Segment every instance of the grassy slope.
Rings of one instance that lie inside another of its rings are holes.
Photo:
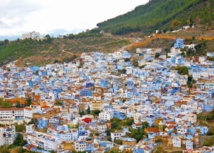
[[[41,65],[49,63],[53,63],[55,60],[62,61],[66,60],[71,57],[75,54],[77,55],[82,52],[100,51],[109,52],[117,50],[123,46],[128,44],[130,43],[129,39],[117,37],[107,36],[103,36],[99,37],[89,37],[85,38],[65,39],[52,39],[51,42],[45,42],[33,40],[27,40],[11,42],[9,44],[3,45],[0,46],[0,65],[2,65],[19,58],[22,57],[21,60],[23,62],[19,63],[22,65],[28,62],[32,65],[36,64],[37,65]]]

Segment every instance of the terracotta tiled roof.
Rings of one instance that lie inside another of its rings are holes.
[[[46,109],[50,108],[50,106],[43,106],[40,108]]]
[[[23,108],[27,110],[32,110],[32,108],[28,107]]]
[[[13,107],[11,108],[0,108],[0,111],[21,111],[25,109],[23,108],[19,108]]]
[[[25,104],[26,102],[26,100],[19,98],[13,98],[11,99],[7,99],[8,102],[9,100],[9,102],[14,104],[18,102],[19,100],[20,104]]]
[[[166,122],[166,124],[176,125],[176,122]]]
[[[160,131],[158,129],[154,127],[149,127],[151,128],[147,128],[144,130],[148,133],[152,132],[157,133]]]
[[[36,101],[40,101],[41,99],[40,95],[35,95],[34,98]]]

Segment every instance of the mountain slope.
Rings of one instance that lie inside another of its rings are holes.
[[[201,24],[208,24],[212,25],[214,18],[214,0],[150,0],[146,5],[142,5],[137,7],[132,11],[125,14],[117,17],[97,24],[98,28],[97,30],[103,30],[107,32],[110,32],[114,34],[125,34],[133,32],[137,32],[141,31],[145,33],[150,33],[157,29],[168,30],[171,28],[176,28],[183,25],[188,24],[192,24],[197,21]],[[173,24],[173,27],[170,25]]]

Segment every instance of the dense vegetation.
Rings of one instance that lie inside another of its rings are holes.
[[[182,50],[186,53],[184,54],[186,57],[197,56],[206,56],[207,51],[208,53],[207,41],[202,41],[198,42],[194,49],[189,49],[185,48]]]
[[[81,32],[81,33],[74,35],[76,34],[70,34],[66,36],[64,36],[64,38],[73,39],[85,38],[96,37],[101,37],[104,35],[100,33],[86,32]]]
[[[79,113],[81,117],[82,116],[86,114],[92,114],[94,116],[98,116],[101,111],[99,110],[92,110],[91,112],[90,107],[88,107],[86,111],[82,111],[84,110],[80,111],[79,109]]]
[[[214,109],[210,112],[203,112],[197,115],[198,123],[199,121],[200,125],[205,126],[207,126],[209,129],[207,133],[207,136],[204,137],[204,140],[203,145],[206,146],[213,146],[214,144],[214,127],[213,123],[214,119]]]
[[[137,32],[141,31],[145,33],[149,33],[153,32],[158,29],[164,31],[171,30],[179,28],[184,25],[193,25],[194,23],[206,25],[211,26],[214,19],[214,0],[178,0],[180,1],[174,0],[150,0],[146,5],[142,5],[137,7],[133,10],[123,15],[117,17],[97,24],[99,30],[103,30],[106,32],[110,32],[114,34],[125,34],[133,32]]]
[[[131,128],[131,127],[134,122],[135,121],[131,118],[129,118],[122,120],[115,118],[114,117],[111,121],[111,130],[107,131],[107,136],[110,136],[110,132],[112,132],[116,130],[121,130],[123,126],[128,126],[130,131],[130,133],[126,136],[132,137],[130,138],[135,138],[137,141],[138,143],[142,138],[147,136],[146,131],[145,133],[144,129],[150,126],[149,125],[147,122],[143,122],[142,124],[142,128],[135,129]],[[115,143],[119,144],[123,143],[120,141],[115,141]]]
[[[180,75],[188,75],[189,72],[189,68],[185,66],[178,66],[173,69],[177,70]]]
[[[205,120],[210,122],[214,120],[214,108],[212,111],[204,115],[205,114],[199,114],[198,117],[199,120]]]
[[[14,60],[18,59],[21,55],[23,58],[28,57],[34,55],[41,51],[46,50],[48,50],[48,46],[46,41],[38,41],[30,39],[22,40],[21,42],[19,39],[16,41],[4,43],[3,42],[1,46],[0,44],[0,65],[2,65]]]
[[[214,136],[213,136],[206,138],[204,141],[203,145],[206,146],[213,146],[214,144]]]
[[[12,104],[10,102],[2,100],[4,99],[2,98],[0,98],[0,107],[3,108],[8,108],[12,107]]]
[[[189,76],[189,68],[185,66],[178,66],[173,68],[175,69],[173,70],[177,70],[180,75],[188,75],[187,84],[189,88],[192,88],[194,86],[192,85],[196,83],[196,82],[190,74]]]

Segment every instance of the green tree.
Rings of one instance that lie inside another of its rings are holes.
[[[117,119],[118,118],[115,118],[111,119],[111,131],[117,130],[121,130],[121,120]]]
[[[12,106],[13,105],[9,102],[5,101],[1,101],[0,104],[1,107],[4,108],[11,108]]]
[[[44,38],[46,39],[44,41],[48,43],[50,43],[52,41],[52,37],[51,39],[50,35],[46,35]]]
[[[130,130],[131,132],[130,137],[135,138],[137,141],[138,143],[145,135],[146,137],[146,134],[144,130],[145,129],[132,129]]]
[[[61,100],[56,100],[56,101],[55,105],[59,106],[63,105],[62,104]]]
[[[22,146],[26,144],[28,143],[23,139],[23,138],[22,134],[18,134],[17,138],[16,139],[13,144],[13,145],[17,146],[21,145]]]
[[[90,114],[91,113],[89,105],[86,111],[87,114]]]
[[[21,101],[17,101],[16,103],[16,107],[19,108],[21,107],[20,102]]]
[[[122,145],[122,140],[114,140],[114,143],[119,144],[117,145]]]
[[[138,67],[139,65],[138,66],[138,61],[139,60],[135,59],[133,61],[133,66]]]
[[[126,99],[123,99],[122,102],[125,103]]]
[[[166,54],[171,52],[169,48],[165,48],[165,50]]]
[[[160,53],[156,53],[155,55],[155,59],[159,58],[160,57]]]
[[[121,72],[121,73],[126,74],[127,70],[126,69],[122,69]]]
[[[6,38],[4,41],[4,44],[8,44],[9,42],[8,38],[7,40]]]
[[[184,51],[182,51],[181,55],[184,57],[186,57],[186,55]]]
[[[210,61],[214,61],[214,57],[208,57],[207,59]]]
[[[24,132],[26,129],[25,124],[15,124],[16,133],[17,132]]]
[[[195,40],[195,36],[192,36],[192,40]]]
[[[134,120],[133,118],[127,118],[124,123],[123,125],[130,126],[133,124]]]
[[[10,153],[9,148],[5,146],[4,145],[1,149],[0,147],[0,153]]]
[[[32,120],[28,123],[29,125],[32,124],[37,125],[38,124],[38,120],[35,118],[31,119]]]
[[[93,110],[92,113],[93,116],[98,116],[100,112],[100,110]]]
[[[110,136],[111,132],[108,128],[106,131],[106,135],[109,136]]]
[[[187,84],[189,88],[192,88],[193,84],[197,83],[196,82],[190,74],[188,77]]]
[[[149,123],[145,121],[146,122],[142,122],[142,128],[144,129],[148,127],[149,127]]]
[[[20,42],[21,41],[20,38],[17,38],[16,42]]]
[[[26,101],[26,105],[29,106],[31,105],[32,101],[30,97],[28,97]]]
[[[185,66],[178,66],[173,69],[177,70],[180,75],[188,75],[189,72],[189,68]]]
[[[85,114],[85,112],[83,111],[79,111],[80,116],[86,115]]]
[[[213,146],[214,142],[214,136],[206,138],[205,139],[203,145],[206,146]]]
[[[110,136],[106,138],[108,139],[106,140],[111,141],[111,137]]]

